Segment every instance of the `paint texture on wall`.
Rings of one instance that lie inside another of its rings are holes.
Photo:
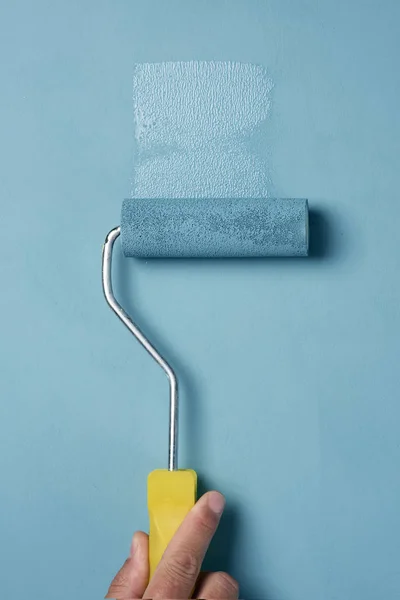
[[[270,195],[268,171],[264,158],[252,147],[251,139],[257,129],[263,125],[269,114],[273,84],[263,66],[242,63],[189,61],[137,64],[134,70],[133,87],[135,147],[135,159],[132,192],[132,197],[265,197]]]

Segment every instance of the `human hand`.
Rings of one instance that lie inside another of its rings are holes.
[[[148,536],[142,532],[135,533],[132,543],[130,556],[113,581],[106,597],[117,600],[150,599],[156,600],[197,598],[219,600],[237,600],[239,591],[238,584],[231,576],[223,572],[207,573],[200,573],[202,563],[210,543],[215,533],[225,506],[224,497],[217,492],[210,492],[202,496],[184,520],[165,552],[150,582],[149,575]]]

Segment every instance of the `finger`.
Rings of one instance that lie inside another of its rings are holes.
[[[142,532],[136,532],[133,538],[132,543],[130,556],[125,563],[114,579],[105,598],[111,598],[115,600],[129,600],[142,598],[149,579],[148,550],[148,535]]]
[[[215,573],[209,573],[205,574],[197,589],[196,598],[201,599],[224,600],[237,600],[239,596],[239,585],[229,574],[222,572]]]
[[[189,597],[194,587],[206,552],[218,526],[225,504],[224,497],[217,492],[209,492],[200,499],[186,517],[168,546],[160,563],[157,568],[143,598],[162,599],[169,598],[180,599]]]

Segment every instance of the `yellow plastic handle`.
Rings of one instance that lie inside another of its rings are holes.
[[[148,475],[148,506],[150,526],[149,535],[149,546],[150,578],[151,578],[167,546],[185,517],[195,503],[197,492],[197,474],[192,470],[179,470],[175,471],[161,470],[155,470]]]

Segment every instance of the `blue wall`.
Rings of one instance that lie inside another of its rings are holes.
[[[214,263],[116,262],[119,297],[174,363],[182,379],[181,464],[198,469],[204,488],[217,487],[227,495],[229,508],[211,566],[230,569],[242,584],[242,596],[272,600],[393,599],[400,596],[399,363],[400,348],[399,159],[399,3],[352,1],[165,0],[60,2],[17,0],[0,8],[1,89],[0,100],[1,161],[0,193],[2,234],[0,316],[1,345],[0,460],[0,584],[4,597],[68,600],[101,597],[127,553],[133,530],[147,527],[145,481],[148,471],[166,464],[167,381],[106,307],[100,287],[100,255],[104,234],[118,222],[121,199],[129,194],[133,158],[131,79],[133,62],[202,59],[251,61],[265,65],[275,83],[270,121],[257,142],[268,160],[275,195],[308,197],[313,208],[313,256],[308,260]]]

